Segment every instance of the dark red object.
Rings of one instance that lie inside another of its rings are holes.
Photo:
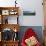
[[[26,29],[28,30],[26,31],[21,43],[22,46],[26,46],[25,39],[29,39],[28,38],[33,36],[36,37],[37,37],[36,33],[34,32],[32,28],[28,28],[30,29]],[[39,42],[34,46],[41,46]]]

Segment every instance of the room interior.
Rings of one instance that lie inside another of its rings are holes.
[[[37,35],[38,39],[42,45],[43,46],[46,46],[46,32],[45,34],[46,28],[46,16],[45,17],[44,19],[44,13],[46,15],[46,14],[45,10],[46,12],[46,7],[45,9],[46,6],[45,1],[41,0],[29,0],[31,1],[26,0],[22,1],[24,0],[18,1],[20,0],[13,0],[15,1],[11,0],[7,1],[9,0],[4,1],[2,0],[0,2],[0,46],[23,46],[21,44],[23,37],[25,33],[28,28],[32,28]],[[44,8],[44,12],[43,13],[43,8]],[[44,27],[45,27],[45,28],[44,29]],[[45,45],[43,45],[43,44],[44,44]],[[39,44],[39,46],[40,46],[40,45]],[[44,6],[44,7],[43,7],[43,6]]]

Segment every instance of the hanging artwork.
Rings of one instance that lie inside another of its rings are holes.
[[[27,16],[31,15],[29,16],[35,16],[36,13],[35,12],[27,11],[23,11],[23,15]]]

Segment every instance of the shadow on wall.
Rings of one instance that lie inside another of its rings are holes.
[[[20,29],[19,35],[20,43],[22,39],[25,32],[28,28],[32,28],[37,34],[37,36],[40,42],[43,43],[43,35],[42,37],[43,33],[42,34],[43,30],[42,32],[42,26],[21,26]]]

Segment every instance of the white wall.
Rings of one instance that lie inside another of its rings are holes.
[[[6,6],[4,7],[14,6],[15,2],[14,4],[14,0],[0,0],[0,6],[2,7]]]
[[[21,10],[22,8],[21,13],[19,19],[19,24],[22,26],[43,26],[43,11],[42,0],[20,0],[22,1],[18,0],[17,1],[18,5],[16,5],[20,7]],[[15,5],[14,1],[16,0],[8,0],[10,1],[6,0],[0,0],[0,6],[3,6],[1,7],[6,6],[14,6]],[[36,13],[36,15],[34,16],[23,16],[22,12],[23,13],[22,11],[24,10],[25,11],[26,10],[33,11],[31,12],[35,11]]]
[[[36,15],[34,16],[23,16],[21,17],[20,15],[21,22],[20,20],[21,25],[28,26],[43,26],[43,19],[44,15],[43,17],[43,11],[42,0],[26,0],[22,2],[24,2],[23,5],[21,1],[21,5],[23,10],[28,10],[33,12],[34,10],[36,13]]]

